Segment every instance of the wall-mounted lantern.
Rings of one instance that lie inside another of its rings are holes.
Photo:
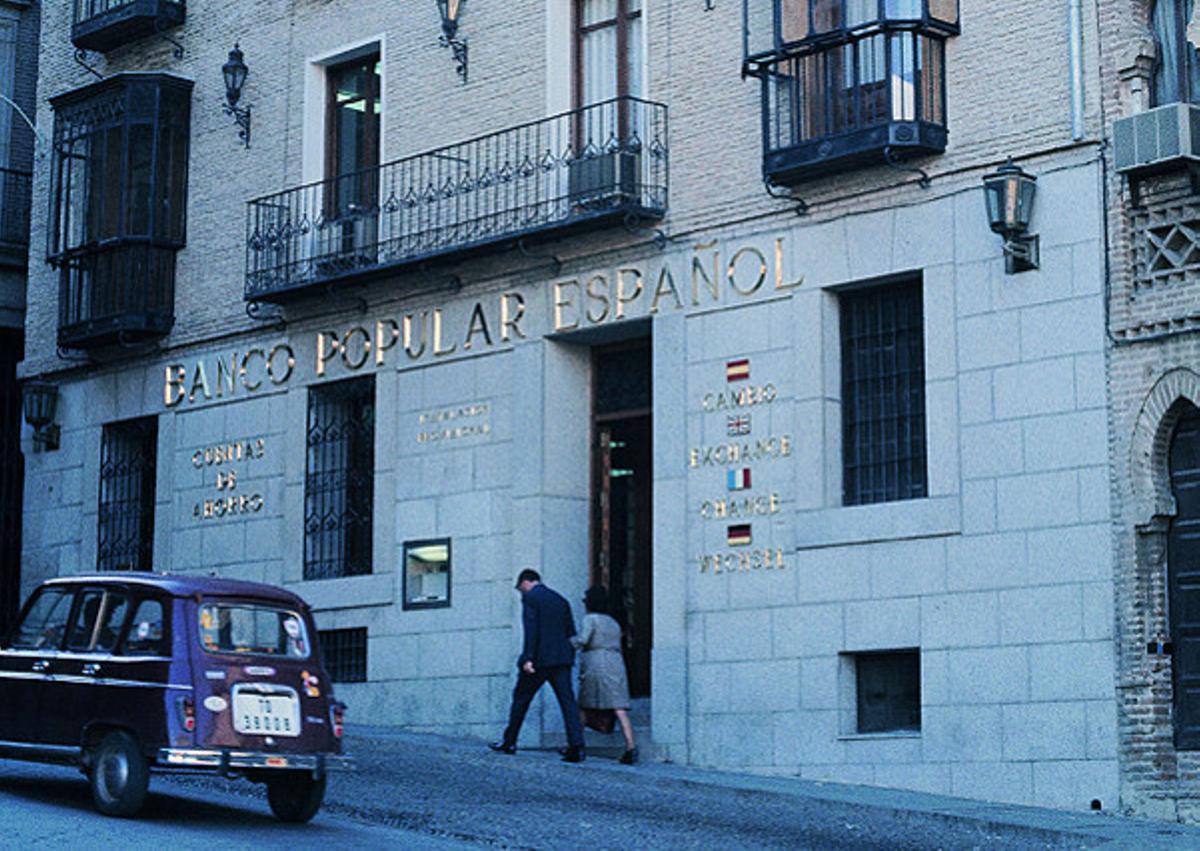
[[[440,13],[443,33],[439,38],[439,44],[450,49],[457,66],[457,72],[465,85],[468,78],[468,47],[466,39],[457,39],[457,32],[463,0],[436,0]]]
[[[58,388],[53,384],[44,381],[30,380],[23,384],[23,412],[26,423],[34,428],[33,444],[34,452],[58,450],[60,443],[60,427],[54,423],[58,398]]]
[[[990,226],[993,231],[1002,235],[1005,239],[1004,250],[1007,274],[1037,269],[1039,265],[1039,237],[1028,233],[1036,190],[1036,177],[1025,172],[1010,159],[993,173],[983,175],[986,206]]]
[[[245,147],[250,148],[251,110],[248,106],[243,108],[238,106],[244,84],[248,74],[248,68],[244,61],[244,55],[237,43],[230,52],[228,60],[222,67],[226,93],[226,102],[222,109],[224,113],[233,117],[239,129],[239,137],[244,141]]]

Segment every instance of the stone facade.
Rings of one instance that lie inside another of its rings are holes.
[[[1113,537],[1116,560],[1117,665],[1122,807],[1139,814],[1192,821],[1200,817],[1200,753],[1175,749],[1171,655],[1152,652],[1149,646],[1169,637],[1167,562],[1167,537],[1176,509],[1168,468],[1168,451],[1178,418],[1188,406],[1200,404],[1200,280],[1189,256],[1194,205],[1199,201],[1183,168],[1132,182],[1108,168],[1106,230],[1111,249],[1108,262],[1111,454],[1114,501]],[[1157,51],[1150,23],[1151,2],[1102,3],[1101,26],[1105,112],[1111,122],[1152,108],[1152,78]]]
[[[283,325],[253,321],[242,308],[245,200],[320,177],[320,62],[372,42],[383,53],[383,161],[556,113],[571,106],[562,79],[570,25],[560,0],[466,4],[460,33],[470,40],[470,83],[460,84],[438,36],[434,3],[267,0],[193,9],[177,32],[184,58],[153,37],[94,59],[101,72],[160,69],[194,79],[187,246],[178,254],[174,328],[156,350],[102,352],[83,362],[56,356],[56,274],[40,262],[31,267],[26,372],[60,384],[62,449],[29,457],[23,581],[95,568],[100,441],[104,424],[144,415],[158,417],[154,565],[285,583],[314,604],[322,629],[368,628],[368,683],[338,686],[357,720],[486,737],[503,725],[521,627],[511,580],[521,566],[540,565],[548,583],[577,601],[589,580],[591,348],[616,339],[650,337],[653,381],[653,647],[649,737],[659,755],[690,763],[1077,808],[1118,802],[1118,720],[1105,295],[1105,172],[1096,13],[1084,9],[1083,136],[1072,136],[1067,30],[1041,3],[962,0],[962,34],[947,41],[948,151],[917,162],[933,180],[877,165],[800,186],[808,215],[762,192],[759,84],[741,80],[738,3],[646,2],[647,96],[670,107],[670,211],[660,226],[666,239],[615,227],[562,238],[531,253],[495,252],[363,284],[287,307]],[[918,278],[922,287],[928,497],[862,506],[842,505],[840,298],[856,284]],[[373,571],[365,576],[305,582],[302,562],[308,387],[370,373],[376,388]],[[750,440],[774,442],[754,468],[756,494],[777,496],[778,510],[754,522],[754,549],[772,554],[745,570],[703,503],[724,491],[730,463],[698,460],[728,439],[728,420],[704,405],[739,358],[776,391],[754,418]],[[919,732],[856,734],[854,654],[918,649],[922,714]],[[1041,237],[1041,269],[1010,277],[985,217],[980,177],[1011,154],[1039,179],[1033,231]],[[452,606],[411,612],[400,605],[403,542],[437,537],[453,541]],[[239,491],[258,496],[259,511],[212,519],[201,507],[219,493],[206,448],[261,438],[262,455],[235,464]],[[89,82],[70,54],[68,8],[46,9],[40,93],[47,98]],[[219,67],[236,40],[251,70],[243,100],[253,105],[253,146],[243,150],[225,114]],[[442,338],[319,360],[332,335],[360,342],[406,318]],[[469,407],[486,413],[488,429],[430,443],[419,436],[428,417]],[[217,371],[254,350],[277,371],[222,385]],[[525,742],[551,742],[560,723],[551,704],[527,721]],[[46,166],[36,176],[42,204],[50,189]],[[472,334],[478,304],[491,334]],[[35,246],[48,218],[35,212]]]

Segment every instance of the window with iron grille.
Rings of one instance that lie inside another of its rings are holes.
[[[150,571],[152,567],[157,437],[157,417],[149,417],[105,425],[103,431],[101,452],[97,566],[100,571],[123,570]]]
[[[305,483],[305,551],[304,578],[310,580],[369,574],[372,568],[372,536],[375,394],[373,376],[313,387],[309,389],[307,427],[307,469]]]
[[[332,681],[346,683],[367,681],[367,628],[360,628],[322,630],[318,633],[325,669]]]
[[[916,732],[921,729],[920,663],[918,649],[885,652],[853,654],[856,692],[856,733]]]
[[[927,497],[922,287],[919,281],[848,291],[840,296],[843,439],[843,501],[847,506]]]
[[[51,99],[55,115],[47,260],[60,270],[59,344],[80,348],[111,342],[153,338],[168,333],[173,323],[175,255],[185,242],[186,188],[192,82],[166,74],[122,73]]]

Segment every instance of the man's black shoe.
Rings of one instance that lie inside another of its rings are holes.
[[[571,746],[564,749],[562,753],[562,762],[577,763],[584,761],[585,757],[585,752],[583,746]]]
[[[517,748],[515,744],[506,743],[502,740],[489,743],[489,747],[492,751],[509,755],[513,755],[517,753]]]

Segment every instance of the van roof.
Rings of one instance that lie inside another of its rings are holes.
[[[46,581],[44,585],[74,584],[140,586],[158,588],[174,596],[207,596],[257,598],[290,605],[307,606],[298,595],[279,587],[262,583],[210,577],[133,572],[121,572],[57,577]]]

